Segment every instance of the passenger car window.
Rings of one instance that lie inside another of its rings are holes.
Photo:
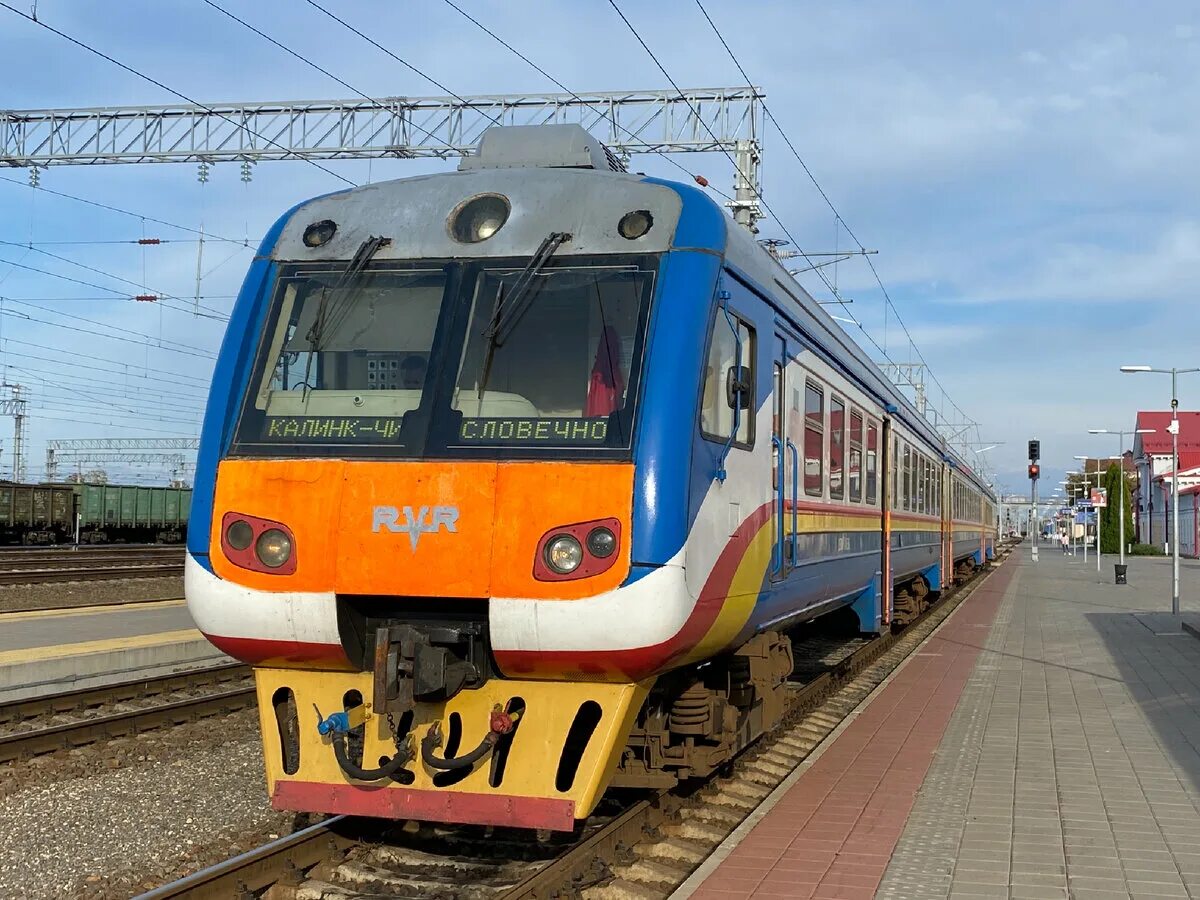
[[[869,420],[867,429],[866,450],[866,499],[867,503],[874,505],[878,500],[877,475],[878,453],[878,424],[873,420]]]
[[[863,419],[860,412],[853,410],[850,417],[849,452],[849,499],[853,502],[862,502],[862,465]]]
[[[822,475],[824,416],[823,412],[824,400],[822,389],[812,382],[806,382],[805,391],[804,462],[804,486],[806,495],[822,496]]]
[[[830,403],[829,481],[831,499],[843,499],[845,495],[844,472],[845,448],[845,404],[841,399],[833,397]]]

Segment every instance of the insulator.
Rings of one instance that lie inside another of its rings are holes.
[[[40,169],[36,165],[29,168],[29,183],[31,187],[37,188],[40,184]]]
[[[201,160],[198,165],[198,172],[197,176],[199,183],[204,184],[208,182],[209,178],[209,164],[205,161]]]
[[[241,173],[240,177],[242,182],[249,183],[252,179],[252,163],[248,160],[243,160],[241,164]]]
[[[142,238],[136,242],[140,245],[158,245],[161,243],[161,239],[157,238]]]

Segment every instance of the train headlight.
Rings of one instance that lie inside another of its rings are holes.
[[[238,519],[231,523],[226,530],[226,539],[229,545],[236,550],[244,551],[253,543],[254,531],[251,525],[243,519]]]
[[[579,541],[571,535],[561,535],[554,538],[546,545],[545,554],[545,560],[549,568],[557,573],[566,575],[575,571],[583,560],[583,549]]]
[[[615,551],[617,543],[615,535],[609,528],[601,526],[590,531],[587,537],[587,549],[594,556],[601,559],[606,559]]]
[[[618,232],[625,239],[634,240],[646,234],[653,227],[653,216],[648,210],[635,210],[624,215],[618,223]]]
[[[511,210],[510,204],[505,197],[495,194],[485,194],[473,198],[460,205],[450,216],[449,226],[452,237],[460,243],[477,243],[488,239],[501,229],[506,222]]]
[[[286,564],[291,557],[292,549],[292,542],[286,533],[276,528],[269,528],[260,535],[255,545],[255,553],[259,561],[264,565],[273,569],[279,568]]]
[[[326,219],[310,224],[305,230],[302,237],[303,242],[307,247],[314,248],[324,245],[333,237],[337,230],[337,224],[331,220]]]

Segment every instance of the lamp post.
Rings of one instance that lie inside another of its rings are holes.
[[[1178,375],[1199,372],[1200,368],[1181,369],[1173,367],[1169,369],[1161,369],[1141,365],[1136,366],[1120,366],[1123,373],[1137,373],[1148,372],[1170,374],[1172,383],[1171,396],[1172,421],[1168,429],[1172,436],[1172,519],[1171,540],[1173,567],[1172,612],[1175,617],[1180,614],[1179,585],[1179,537],[1178,486],[1179,482],[1178,441],[1179,422],[1177,416],[1178,403],[1176,386]]]
[[[1098,575],[1101,571],[1101,528],[1102,516],[1101,507],[1094,507],[1096,518],[1095,528],[1096,540],[1096,561]],[[1097,490],[1100,490],[1100,477],[1101,473],[1100,469],[1101,457],[1096,457],[1096,464]],[[1077,455],[1073,458],[1084,462],[1084,468],[1086,471],[1086,462],[1090,457]],[[1117,457],[1106,457],[1103,459],[1117,459]]]
[[[1075,515],[1074,511],[1076,504],[1076,491],[1077,485],[1069,481],[1064,483],[1067,487],[1069,494],[1069,503],[1072,511],[1069,515],[1067,524],[1069,541],[1071,548],[1071,556],[1075,555],[1074,519]],[[1082,474],[1074,470],[1070,470],[1064,473],[1069,477]],[[1086,561],[1086,545],[1084,551]]]
[[[1119,553],[1120,565],[1125,565],[1125,526],[1124,505],[1126,482],[1123,463],[1124,459],[1123,439],[1127,435],[1154,433],[1155,429],[1113,430],[1107,429],[1088,429],[1089,434],[1117,434],[1119,438],[1120,482],[1120,495],[1118,505],[1119,533]]]

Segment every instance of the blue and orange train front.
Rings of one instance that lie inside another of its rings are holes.
[[[255,666],[269,790],[277,808],[567,829],[592,810],[606,785],[655,674],[729,642],[743,629],[746,614],[721,618],[728,584],[692,595],[684,577],[689,465],[696,418],[696,384],[725,233],[722,212],[695,191],[628,176],[581,170],[511,168],[389,182],[306,202],[283,217],[264,241],[238,299],[214,377],[198,468],[186,583],[191,614],[214,645]],[[733,580],[737,558],[713,566],[714,583]],[[467,765],[448,767],[474,748],[489,750]]]

